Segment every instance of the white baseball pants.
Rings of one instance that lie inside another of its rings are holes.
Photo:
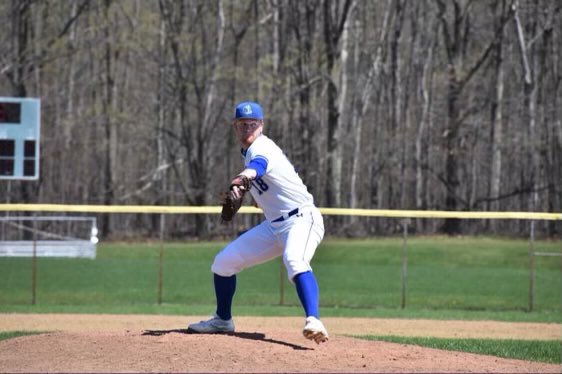
[[[283,256],[283,261],[288,273],[288,277],[291,282],[295,275],[311,270],[310,262],[324,235],[323,218],[316,207],[308,207],[303,209],[299,209],[299,213],[281,222],[270,222],[266,220],[246,232],[231,242],[216,255],[211,268],[212,272],[224,277],[231,276],[238,273],[244,269],[270,260],[279,256]]]

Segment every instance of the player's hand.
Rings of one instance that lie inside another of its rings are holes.
[[[232,186],[229,192],[231,199],[240,199],[242,198],[244,194],[244,190],[243,187],[240,187],[236,185],[232,185]]]
[[[230,184],[230,190],[233,190],[233,188],[237,188],[242,190],[245,192],[249,191],[251,187],[251,179],[246,176],[242,174],[240,174],[235,177],[232,180]]]

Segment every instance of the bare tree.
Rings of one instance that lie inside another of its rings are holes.
[[[444,135],[445,171],[443,179],[446,189],[445,206],[446,210],[454,211],[458,209],[460,200],[459,191],[460,182],[459,177],[459,150],[458,143],[460,130],[463,124],[463,120],[470,112],[471,108],[463,109],[460,101],[465,88],[489,57],[495,44],[495,40],[503,29],[508,17],[503,20],[493,34],[493,39],[486,44],[479,52],[478,56],[469,66],[465,66],[470,33],[470,11],[473,1],[467,1],[455,0],[451,2],[436,0],[439,10],[439,16],[441,20],[441,29],[443,37],[443,44],[446,52],[448,81],[447,82],[447,120]],[[455,234],[460,232],[460,220],[450,219],[445,221],[443,231],[449,234]]]
[[[415,203],[416,209],[421,210],[425,209],[428,203],[427,192],[427,179],[424,172],[425,166],[427,163],[427,154],[428,150],[427,141],[427,134],[432,126],[432,121],[430,109],[432,101],[434,72],[434,50],[437,42],[438,20],[430,20],[426,14],[423,19],[426,25],[430,25],[430,31],[424,33],[424,37],[420,38],[420,47],[422,50],[421,54],[425,55],[423,59],[423,63],[419,80],[419,88],[422,108],[417,127],[415,139],[415,173],[416,177],[415,196]],[[419,219],[416,223],[416,227],[422,228],[425,221]]]
[[[335,76],[336,64],[341,52],[339,43],[348,19],[348,15],[354,0],[345,0],[341,2],[333,2],[328,0],[324,0],[323,5],[323,21],[324,41],[326,49],[326,70],[327,82],[326,105],[328,115],[327,118],[327,128],[328,132],[326,153],[328,158],[326,193],[326,203],[331,206],[341,206],[342,166],[341,161],[343,157],[342,150],[342,143],[340,142],[342,122],[338,108],[338,97],[340,93],[337,84],[337,79]]]
[[[430,1],[280,0],[161,0],[154,2],[91,0],[46,1],[0,1],[0,42],[5,49],[0,56],[0,92],[7,96],[36,96],[42,98],[41,175],[39,182],[0,181],[0,194],[5,201],[57,203],[215,205],[226,180],[241,166],[229,125],[233,103],[247,98],[261,101],[267,114],[267,133],[281,143],[320,206],[393,209],[502,210],[561,211],[560,187],[562,150],[561,97],[562,4],[555,0],[434,0]],[[515,234],[522,232],[518,222],[503,221],[499,224],[475,222],[424,220],[415,230],[455,233],[491,232]],[[397,227],[388,219],[326,219],[328,232],[339,235],[393,232]],[[159,220],[140,215],[129,215],[102,223],[103,235],[150,235],[161,226]],[[166,220],[166,229],[179,237],[218,232],[213,216],[178,215]],[[541,232],[557,235],[559,225],[537,224]],[[250,216],[241,226],[251,224],[258,216]]]

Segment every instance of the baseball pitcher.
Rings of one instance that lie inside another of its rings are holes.
[[[247,231],[229,244],[217,254],[211,267],[213,274],[217,306],[215,314],[208,320],[190,324],[187,330],[199,333],[210,333],[233,332],[235,328],[231,313],[231,306],[236,287],[236,274],[244,269],[282,256],[290,282],[294,284],[305,313],[303,335],[319,344],[328,340],[327,330],[319,319],[318,302],[319,295],[318,286],[310,264],[316,249],[324,235],[323,218],[314,204],[313,198],[290,162],[279,147],[263,133],[264,123],[262,109],[258,103],[247,101],[236,104],[232,125],[236,136],[242,147],[241,152],[245,168],[230,182],[228,191],[225,196],[221,216],[223,220],[230,221],[239,209],[245,194],[250,192],[254,200],[264,212],[265,220],[260,224]]]

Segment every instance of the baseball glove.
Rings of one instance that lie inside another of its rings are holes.
[[[240,208],[242,204],[244,197],[245,193],[249,191],[251,187],[251,183],[250,179],[243,175],[239,175],[233,179],[230,185],[229,191],[225,194],[222,206],[221,217],[223,221],[227,222],[231,221]]]

